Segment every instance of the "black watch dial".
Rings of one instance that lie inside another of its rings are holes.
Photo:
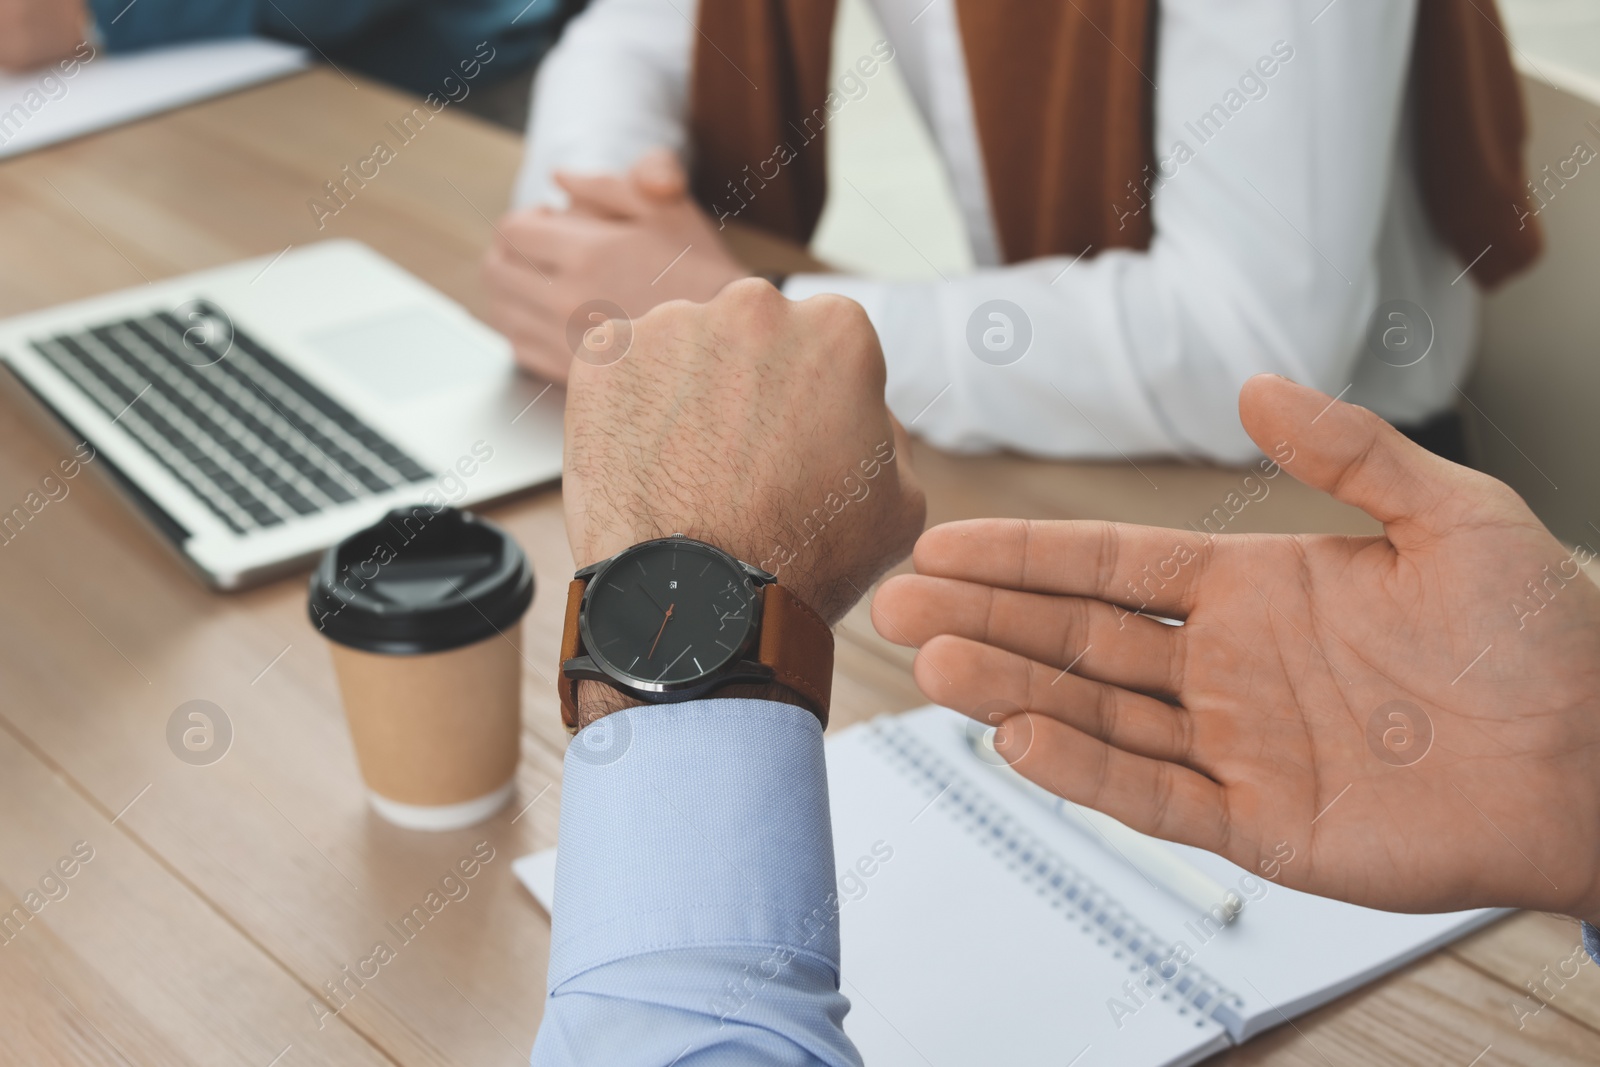
[[[585,650],[608,674],[650,690],[676,689],[709,677],[741,656],[755,628],[758,599],[757,585],[732,558],[709,546],[689,539],[672,538],[642,544],[627,551],[594,576],[589,585],[583,631]]]

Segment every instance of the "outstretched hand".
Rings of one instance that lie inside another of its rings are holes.
[[[1275,376],[1248,381],[1239,399],[1243,426],[1294,478],[1362,509],[1384,524],[1384,537],[1222,535],[1094,522],[967,521],[928,530],[913,553],[917,572],[885,582],[873,605],[875,623],[886,638],[919,646],[914,675],[929,698],[1000,725],[996,747],[1024,775],[1064,797],[1097,808],[1144,832],[1208,849],[1292,887],[1392,911],[1429,911],[1503,904],[1600,917],[1600,591],[1580,569],[1593,552],[1564,548],[1505,484],[1427,453],[1373,414]]]

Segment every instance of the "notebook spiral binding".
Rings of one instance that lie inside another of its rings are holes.
[[[1048,848],[962,775],[892,719],[885,717],[869,723],[870,735],[883,756],[930,796],[930,802],[979,839],[992,854],[1018,871],[1025,883],[1036,886],[1041,896],[1054,897],[1069,922],[1081,923],[1086,931],[1129,955],[1134,962],[1130,969],[1153,1000],[1172,993],[1181,1001],[1180,1015],[1191,1010],[1236,1033],[1242,1024],[1243,1000],[1193,963],[1175,965],[1170,962],[1173,945],[1155,936],[1106,892]],[[1110,990],[1111,996],[1123,996],[1122,990]]]

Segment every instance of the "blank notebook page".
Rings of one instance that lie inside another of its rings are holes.
[[[1173,947],[1182,942],[1191,965],[1228,994],[1230,1031],[1236,1043],[1328,1002],[1505,914],[1497,908],[1419,916],[1364,908],[1286,888],[1208,852],[1150,838],[1246,901],[1241,917],[1229,927],[1206,926],[1199,910],[1183,904],[1106,850],[1091,828],[1068,822],[1008,785],[971,755],[963,735],[969,720],[945,709],[928,708],[898,716],[898,722],[941,759],[975,781],[1001,808],[1111,895],[1159,940]],[[1106,1013],[1106,997],[1117,996],[1131,1006],[1133,1000],[1112,990],[1103,992],[1095,1009]],[[836,808],[835,822],[851,821]],[[1335,805],[1325,817],[1339,816]],[[1305,842],[1286,842],[1287,850]]]
[[[895,759],[894,739],[878,729],[887,719],[842,734],[829,742],[830,801],[834,815],[836,862],[841,874],[842,988],[853,1004],[844,1028],[873,1067],[979,1064],[1158,1065],[1192,1063],[1229,1044],[1222,1027],[1174,998],[1153,1000],[1119,1027],[1104,1005],[1108,996],[1145,967],[1115,945],[1049,878],[1027,877],[1041,856],[1011,856],[993,822],[979,823],[985,804],[947,775],[914,780]]]

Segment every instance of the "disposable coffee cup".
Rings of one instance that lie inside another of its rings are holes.
[[[372,807],[388,821],[411,829],[444,830],[467,826],[492,816],[510,799],[519,757],[521,672],[520,621],[533,597],[534,582],[526,556],[509,536],[488,521],[452,508],[417,507],[392,511],[383,520],[327,550],[311,579],[309,609],[313,625],[329,640],[352,740]]]

